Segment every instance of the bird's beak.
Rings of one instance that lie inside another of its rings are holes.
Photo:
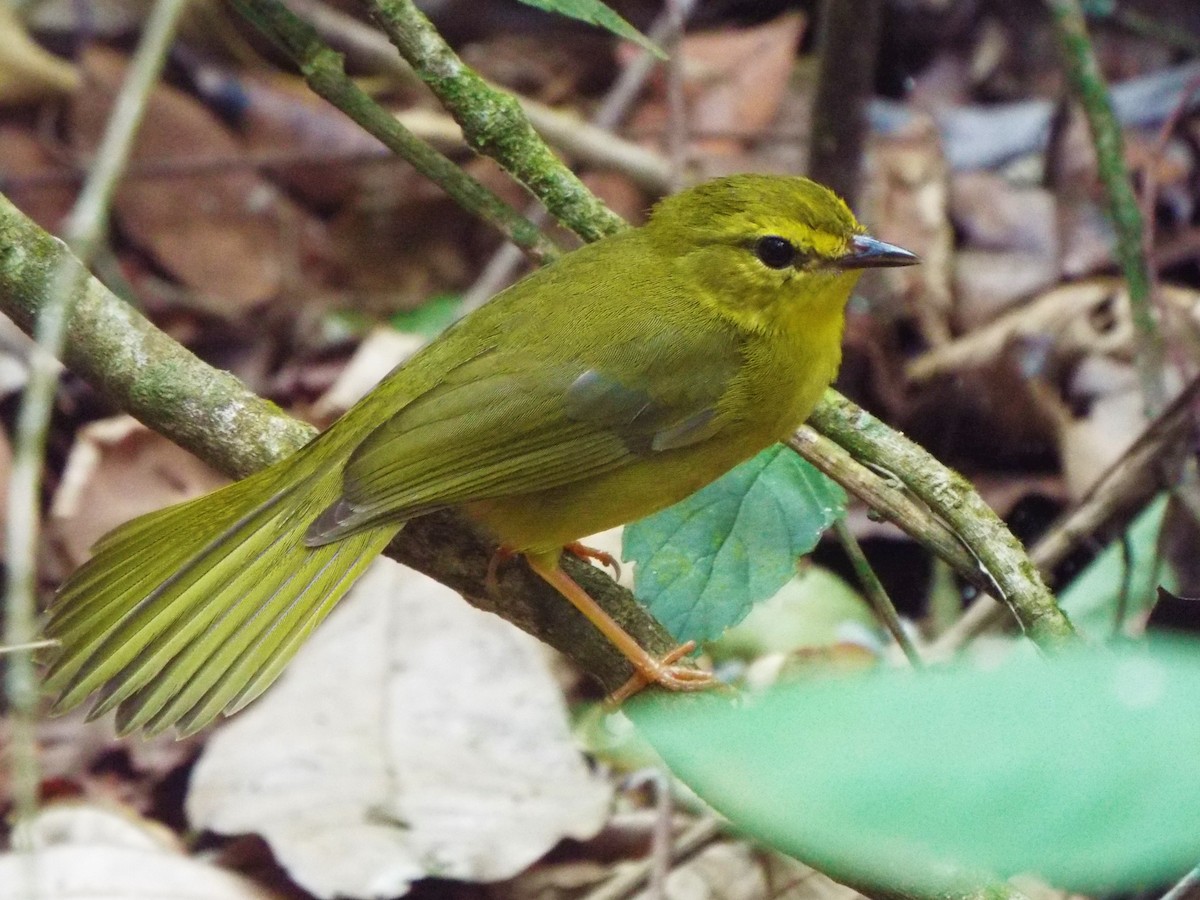
[[[889,244],[866,235],[856,235],[851,239],[849,252],[833,262],[834,267],[842,269],[856,269],[882,267],[896,267],[913,265],[920,262],[919,257],[912,253],[897,246]]]

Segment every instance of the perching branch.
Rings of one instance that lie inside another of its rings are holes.
[[[1075,630],[1054,599],[1023,547],[965,478],[936,461],[928,452],[837,393],[830,390],[808,421],[813,428],[849,450],[853,456],[865,464],[893,473],[910,491],[944,521],[976,557],[981,571],[992,581],[1000,597],[1009,605],[1029,638],[1046,650],[1056,649],[1078,637]]]

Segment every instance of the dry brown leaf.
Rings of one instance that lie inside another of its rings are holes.
[[[690,96],[687,127],[702,135],[726,132],[753,137],[773,122],[785,94],[806,19],[799,14],[787,14],[757,27],[687,35],[683,42],[682,55],[686,88]],[[701,149],[708,149],[708,141],[701,141]]]
[[[0,854],[0,900],[25,900],[33,896],[45,900],[84,900],[88,898],[119,898],[132,900],[268,900],[272,895],[237,875],[186,857],[176,838],[160,825],[122,810],[77,803],[59,803],[43,809],[33,821],[20,825],[12,841],[23,850]]]
[[[1056,355],[1069,355],[1087,352],[1128,352],[1133,332],[1126,293],[1117,279],[1096,279],[1089,281],[1061,286],[1004,315],[988,325],[913,360],[907,368],[907,377],[918,382],[939,374],[985,367],[998,357],[1007,345],[1019,338],[1047,339],[1053,343]]]
[[[1130,448],[1147,425],[1144,410],[1144,402],[1135,368],[1133,364],[1094,354],[1081,360],[1072,375],[1070,391],[1075,401],[1086,401],[1087,413],[1078,417],[1065,413],[1058,416],[1060,457],[1069,496],[1075,501],[1080,500],[1109,468]]]
[[[126,415],[89,424],[78,433],[51,508],[51,526],[72,567],[86,560],[90,548],[104,533],[138,515],[204,494],[229,481],[186,451]]]
[[[497,244],[494,230],[472,219],[439,188],[408,167],[397,167],[387,160],[361,167],[361,190],[329,222],[331,253],[339,284],[354,294],[356,308],[384,316],[399,309],[413,309],[434,294],[466,287],[473,279],[479,259],[485,259]],[[512,205],[522,206],[528,199],[513,193],[515,185],[493,160],[478,157],[465,165],[465,170]]]
[[[251,167],[237,164],[247,152],[220,121],[190,96],[161,83],[152,93],[132,156],[133,167],[193,162],[228,162],[224,168],[125,178],[115,197],[114,207],[120,223],[131,238],[195,293],[197,300],[213,313],[235,315],[278,295],[288,276],[284,263],[295,255],[296,236],[303,233],[307,217]],[[86,84],[76,95],[71,110],[73,141],[82,152],[90,153],[99,142],[125,71],[125,58],[111,51],[92,47],[83,56]]]
[[[193,826],[225,833],[257,832],[267,840],[280,863],[298,883],[317,896],[390,897],[403,893],[413,880],[432,875],[471,881],[504,880],[535,861],[564,837],[585,838],[596,832],[606,817],[611,791],[604,780],[589,770],[571,736],[564,703],[538,643],[497,618],[473,609],[446,587],[386,560],[376,563],[302,650],[278,683],[263,699],[214,734],[194,771],[186,807]]]
[[[366,168],[395,170],[398,185],[406,168],[373,137],[327,101],[315,94],[299,76],[227,70],[213,66],[200,66],[195,73],[198,89],[218,103],[233,95],[238,98],[237,121],[240,136],[250,151],[260,155],[312,156],[313,161],[283,164],[270,167],[271,175],[307,201],[325,208],[336,208],[371,178]],[[378,163],[364,164],[363,159],[380,158]]]
[[[0,3],[0,105],[16,105],[44,100],[71,93],[77,89],[80,81],[78,73],[71,64],[43,49],[30,38],[13,7],[7,3]]]
[[[875,234],[920,255],[923,265],[882,271],[886,295],[900,298],[907,312],[914,317],[928,345],[937,346],[949,340],[952,309],[951,286],[954,238],[948,214],[949,200],[948,168],[942,155],[936,126],[928,117],[915,117],[902,131],[872,139],[867,159],[863,197],[864,220]]]
[[[29,130],[12,125],[0,125],[0,158],[2,162],[6,196],[13,204],[41,227],[53,233],[61,231],[62,221],[72,207],[76,191],[73,183],[64,177],[68,171]]]
[[[969,333],[994,320],[1022,300],[1056,285],[1060,273],[1057,259],[1041,252],[1033,252],[960,249],[955,256],[953,269],[954,289],[956,297],[954,323],[958,332]]]
[[[686,129],[697,136],[690,149],[694,155],[716,155],[735,154],[774,122],[787,93],[788,84],[796,59],[796,49],[807,20],[800,14],[787,14],[755,27],[690,33],[684,38],[680,49],[687,106]],[[656,95],[641,106],[629,122],[632,132],[663,132],[668,120],[665,84],[660,78]]]
[[[394,368],[418,350],[426,341],[420,335],[398,331],[390,327],[379,327],[372,330],[359,346],[332,386],[317,400],[313,410],[314,416],[321,420],[331,420],[342,414],[368,393]]]
[[[950,213],[963,242],[954,264],[955,304],[954,318],[957,332],[968,332],[991,320],[1021,298],[1050,287],[1058,281],[1061,269],[1055,196],[1039,187],[1019,187],[996,175],[984,172],[957,173],[951,178]]]

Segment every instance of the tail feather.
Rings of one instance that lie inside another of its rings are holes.
[[[336,578],[316,582],[311,590],[323,600],[316,604],[294,604],[265,629],[254,644],[243,649],[233,664],[215,672],[216,681],[196,704],[179,718],[178,725],[184,734],[195,731],[221,711],[233,714],[255,699],[270,686],[315,627],[323,620],[337,601],[390,540],[396,529],[378,530],[353,537],[317,556],[334,557],[322,572],[323,577],[336,574]],[[162,726],[164,719],[151,723],[154,730]]]
[[[197,730],[222,713],[233,712],[265,690],[311,632],[401,526],[380,526],[318,549],[306,547],[303,538],[309,522],[338,497],[341,486],[340,467],[307,465],[293,458],[287,467],[272,468],[208,496],[137,519],[102,540],[94,556],[63,588],[53,607],[46,634],[61,643],[45,684],[59,695],[56,711],[72,708],[93,692],[102,691],[92,717],[116,708],[118,727],[123,733],[141,727],[157,731],[179,723],[185,731]]]
[[[160,616],[171,630],[153,639],[156,630],[146,632],[143,650],[119,669],[120,659],[113,649],[98,651],[109,659],[108,671],[96,669],[92,680],[105,678],[104,691],[89,716],[100,717],[149,685],[169,695],[185,684],[214,645],[219,646],[243,620],[253,617],[262,603],[260,592],[271,589],[272,581],[286,578],[287,572],[269,568],[280,543],[286,542],[287,534],[271,535],[275,521],[269,518],[264,521],[247,523],[256,530],[242,540],[237,551],[215,561],[210,569],[188,583],[174,585],[174,595],[159,598],[166,602]],[[107,643],[124,649],[139,640],[137,619],[131,615],[108,636]],[[189,598],[196,605],[190,610],[184,605]],[[244,535],[235,533],[227,538],[237,540]],[[187,662],[194,659],[196,664],[188,667]]]
[[[64,640],[76,633],[100,634],[108,628],[113,617],[123,614],[124,608],[111,602],[116,595],[148,595],[165,580],[164,575],[177,572],[198,556],[197,547],[202,549],[262,502],[268,471],[200,498],[142,516],[107,534],[94,546],[92,558],[77,570],[60,590],[51,609],[46,628],[48,634]]]

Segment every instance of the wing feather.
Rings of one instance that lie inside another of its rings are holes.
[[[742,363],[740,346],[731,338],[688,341],[659,334],[647,337],[645,347],[633,342],[605,349],[592,359],[545,361],[521,352],[494,350],[476,355],[376,428],[353,452],[344,470],[343,496],[317,519],[305,537],[310,546],[320,546],[385,521],[401,521],[443,507],[555,488],[594,478],[643,457],[703,442],[721,429],[720,403]]]

